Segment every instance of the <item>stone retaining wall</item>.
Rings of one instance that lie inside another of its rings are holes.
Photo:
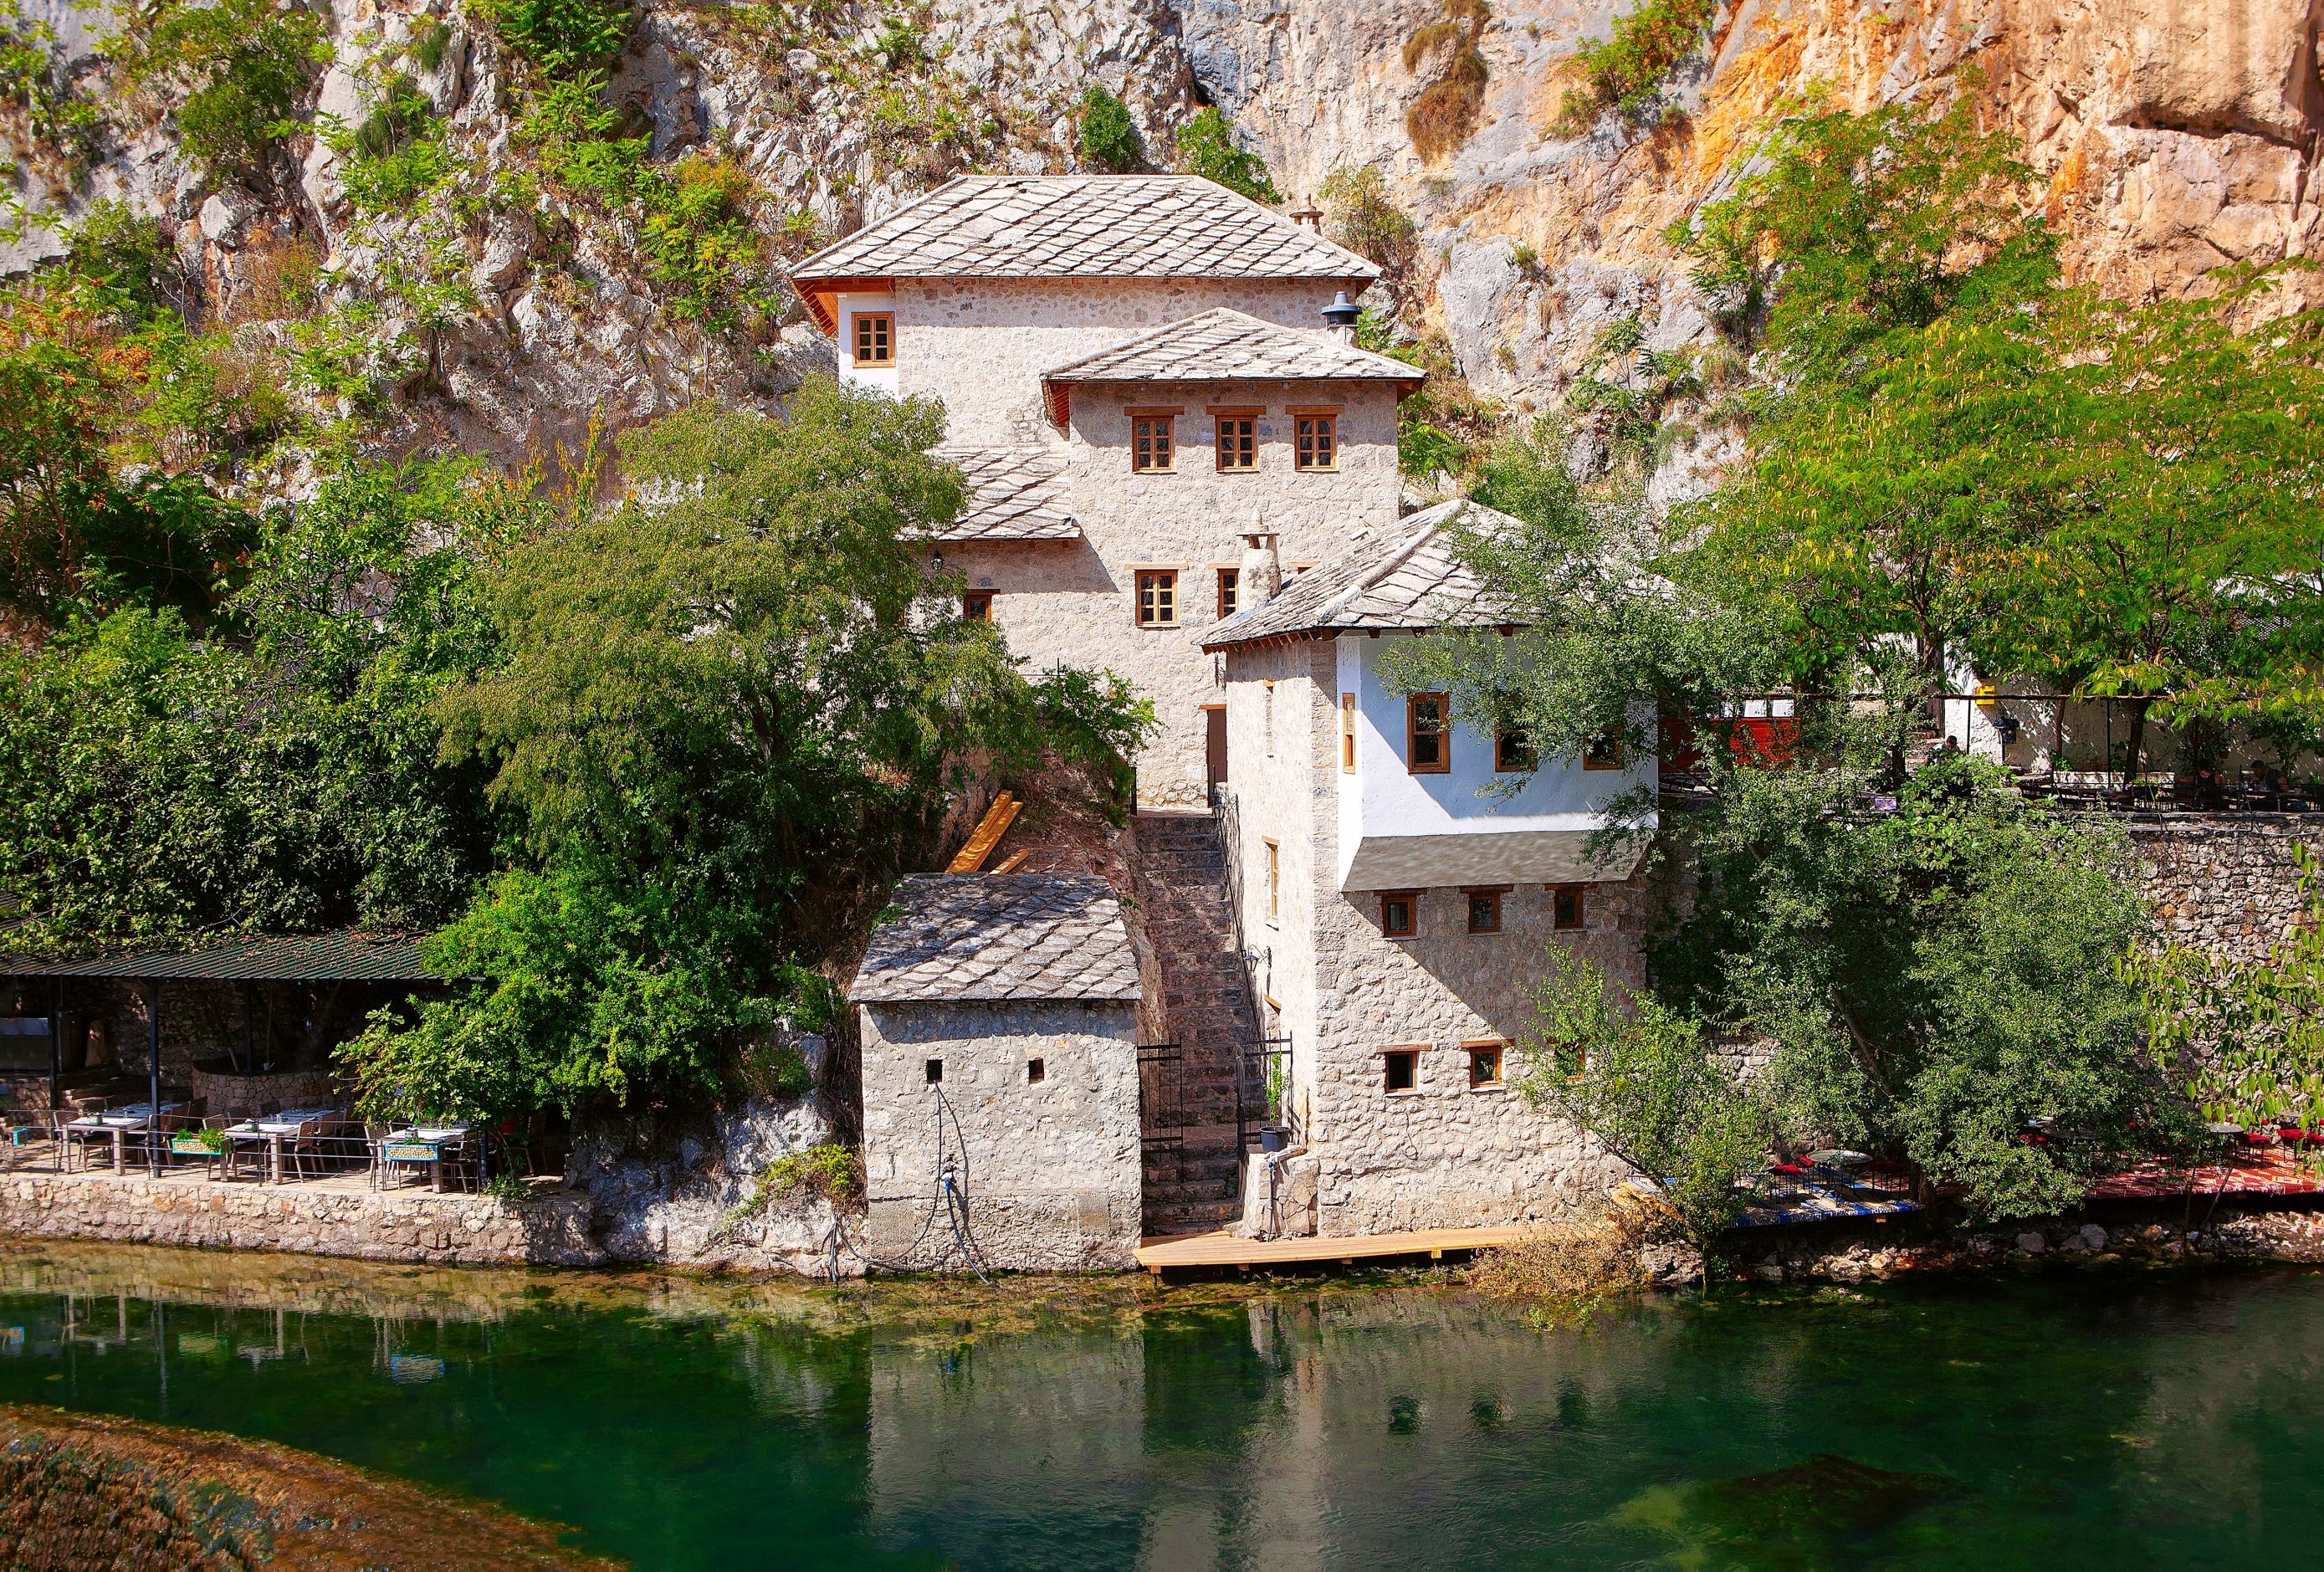
[[[188,1178],[19,1172],[0,1176],[0,1234],[242,1250],[287,1252],[436,1264],[592,1265],[606,1259],[591,1234],[589,1198],[563,1188],[541,1190],[529,1202],[512,1207],[487,1197],[316,1186],[230,1185]]]
[[[2291,933],[2300,913],[2295,841],[2324,855],[2324,825],[2315,815],[2241,814],[2162,815],[2131,818],[2126,828],[2147,870],[2144,891],[2165,937],[2230,959],[2249,960],[2264,957],[2272,942]]]

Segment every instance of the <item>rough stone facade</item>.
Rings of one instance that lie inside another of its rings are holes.
[[[1076,386],[1071,393],[1069,430],[1059,434],[1044,407],[1043,371],[1222,305],[1280,326],[1317,332],[1333,288],[1314,279],[899,279],[890,294],[843,296],[843,329],[855,310],[892,310],[897,353],[893,369],[848,375],[891,392],[936,395],[945,403],[949,445],[1038,447],[1060,453],[1081,540],[965,542],[942,547],[945,566],[991,597],[991,619],[1035,671],[1062,663],[1111,669],[1155,702],[1159,727],[1139,759],[1140,801],[1165,807],[1205,802],[1205,707],[1222,700],[1213,661],[1192,645],[1192,633],[1217,619],[1219,571],[1240,566],[1242,535],[1263,519],[1289,568],[1331,558],[1355,530],[1393,522],[1398,506],[1395,391],[1379,382],[1183,382]],[[1168,473],[1133,472],[1129,409],[1176,408],[1176,465]],[[1290,408],[1337,409],[1339,462],[1328,471],[1296,470]],[[1257,469],[1222,473],[1215,467],[1215,409],[1259,410]],[[1140,627],[1136,617],[1136,572],[1142,568],[1176,570],[1179,615],[1168,625]]]
[[[862,1253],[882,1266],[932,1266],[962,1259],[943,1188],[946,1174],[964,1205],[967,1244],[984,1267],[1022,1270],[1085,1270],[1131,1266],[1139,1235],[1141,1168],[1135,1002],[917,1002],[861,1007],[867,1203]]]
[[[266,1186],[208,1182],[190,1175],[58,1174],[21,1170],[0,1176],[0,1234],[78,1238],[244,1251],[276,1251],[435,1264],[596,1265],[607,1258],[591,1235],[589,1197],[564,1188],[546,1191],[515,1207],[482,1196],[372,1190],[359,1180],[346,1185]]]
[[[1646,892],[1639,880],[1591,886],[1581,931],[1555,929],[1551,893],[1542,887],[1515,887],[1503,895],[1499,933],[1469,934],[1462,890],[1419,891],[1415,935],[1394,939],[1381,932],[1377,897],[1343,894],[1337,885],[1338,665],[1333,642],[1319,639],[1234,652],[1228,712],[1230,758],[1258,762],[1232,777],[1244,930],[1256,952],[1270,1035],[1290,1038],[1286,1122],[1306,1163],[1289,1164],[1277,1188],[1276,1225],[1284,1232],[1341,1234],[1554,1219],[1588,1212],[1624,1171],[1580,1130],[1535,1110],[1508,1084],[1516,1064],[1505,1061],[1501,1086],[1471,1087],[1469,1047],[1522,1040],[1545,947],[1571,943],[1623,982],[1640,981]],[[1383,1053],[1416,1050],[1415,1086],[1388,1092]],[[1300,1215],[1312,1183],[1313,1215]],[[1270,917],[1269,841],[1275,866]]]
[[[2293,846],[2300,844],[2324,858],[2324,825],[2317,815],[2217,814],[2213,815],[2158,815],[2131,821],[2128,833],[2147,869],[2144,889],[2164,938],[2229,958],[2255,960],[2296,927],[2301,910]]]

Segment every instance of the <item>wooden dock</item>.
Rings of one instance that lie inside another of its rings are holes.
[[[1157,1277],[1168,1270],[1229,1267],[1245,1270],[1257,1266],[1353,1264],[1421,1256],[1430,1260],[1513,1243],[1545,1230],[1536,1225],[1434,1229],[1357,1236],[1306,1237],[1257,1241],[1221,1232],[1145,1240],[1136,1253],[1137,1262]]]

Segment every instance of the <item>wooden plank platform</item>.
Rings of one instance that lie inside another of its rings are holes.
[[[1449,1252],[1462,1253],[1513,1243],[1544,1230],[1536,1225],[1517,1225],[1486,1227],[1434,1229],[1358,1236],[1308,1237],[1256,1241],[1221,1232],[1144,1240],[1135,1254],[1139,1264],[1157,1275],[1167,1270],[1226,1266],[1241,1267],[1300,1263],[1352,1265],[1359,1262],[1413,1256],[1440,1259]]]

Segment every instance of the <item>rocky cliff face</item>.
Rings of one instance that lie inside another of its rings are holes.
[[[1415,151],[1405,114],[1423,85],[1403,59],[1414,32],[1446,14],[1444,0],[816,0],[749,6],[644,0],[611,91],[658,160],[715,147],[752,177],[753,220],[779,264],[960,170],[1074,168],[1074,104],[1093,81],[1125,98],[1156,162],[1168,161],[1171,134],[1206,97],[1226,109],[1288,198],[1311,197],[1336,167],[1374,165],[1420,231],[1406,315],[1443,336],[1471,384],[1512,410],[1553,405],[1608,321],[1635,316],[1655,349],[1704,338],[1705,313],[1662,232],[1730,183],[1770,106],[1818,83],[1851,106],[1944,92],[1973,65],[1988,113],[2024,138],[2075,273],[2129,295],[2191,290],[2218,264],[2310,254],[2320,238],[2315,169],[2324,103],[2317,60],[2324,0],[1743,0],[1720,9],[1704,50],[1671,84],[1678,116],[1648,131],[1607,117],[1579,137],[1553,130],[1580,40],[1603,36],[1618,8],[1564,0],[1503,0],[1475,36],[1488,75],[1473,135],[1431,160]],[[110,196],[162,218],[200,292],[203,321],[228,328],[257,376],[275,377],[316,421],[353,418],[386,445],[477,447],[515,462],[582,446],[593,420],[618,428],[703,394],[768,402],[828,353],[795,309],[715,331],[681,317],[647,264],[635,217],[573,199],[538,180],[519,129],[517,72],[489,25],[447,0],[329,0],[330,64],[312,88],[315,111],[357,120],[389,69],[407,69],[441,122],[457,173],[411,212],[365,218],[346,200],[340,153],[312,136],[294,143],[299,178],[254,185],[206,181],[182,155],[166,100],[115,95],[90,42],[103,26],[68,8],[51,14],[66,73],[108,117],[97,156],[77,170],[14,111],[1,112],[28,209],[71,216]],[[19,267],[61,245],[37,227],[12,252]],[[415,38],[449,26],[424,71],[409,67]]]

